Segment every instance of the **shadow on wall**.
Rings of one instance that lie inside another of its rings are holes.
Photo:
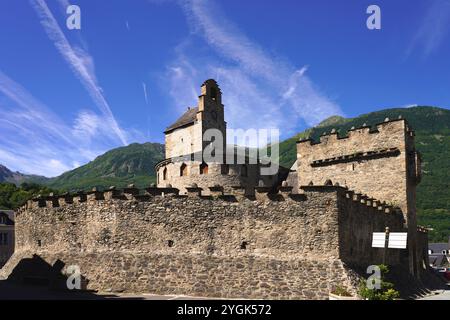
[[[44,259],[34,254],[32,258],[24,258],[18,263],[6,280],[0,282],[0,299],[63,299],[80,298],[87,299],[92,298],[97,299],[100,297],[91,292],[80,290],[69,290],[67,286],[67,281],[68,277],[62,273],[65,263],[59,259],[52,265],[48,264]],[[89,281],[81,276],[82,290]],[[77,294],[83,294],[82,298]]]
[[[13,270],[6,280],[25,285],[29,285],[46,286],[51,289],[60,290],[68,290],[66,282],[67,282],[67,277],[62,273],[65,263],[58,259],[53,265],[48,264],[44,259],[37,255],[33,255],[33,257],[22,259]]]

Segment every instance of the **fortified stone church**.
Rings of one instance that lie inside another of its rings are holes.
[[[206,130],[213,128],[222,133],[224,151],[226,143],[226,125],[221,90],[213,79],[203,83],[197,107],[188,109],[177,121],[166,129],[166,159],[156,165],[157,185],[140,190],[131,185],[127,188],[56,195],[35,198],[19,209],[16,216],[16,252],[0,272],[0,277],[23,283],[32,276],[54,285],[54,279],[70,276],[70,266],[78,266],[83,278],[83,288],[102,291],[185,295],[236,298],[326,299],[331,291],[339,285],[356,295],[359,274],[370,265],[384,263],[409,275],[409,282],[419,282],[428,272],[427,231],[417,226],[415,206],[416,185],[420,180],[420,157],[414,147],[414,132],[405,119],[388,119],[372,127],[363,124],[350,130],[346,136],[339,136],[335,131],[324,133],[320,141],[304,140],[297,142],[297,160],[290,171],[283,168],[274,176],[262,176],[260,161],[231,164],[222,161],[206,162],[202,154],[209,144],[201,138]],[[384,232],[387,226],[391,232],[406,232],[408,236],[407,250],[372,248],[372,232]]]
[[[165,149],[166,159],[156,165],[158,187],[172,186],[185,193],[187,187],[194,185],[204,189],[205,194],[209,192],[208,188],[216,184],[221,185],[226,191],[230,191],[233,186],[241,186],[245,189],[247,194],[252,194],[257,186],[264,186],[272,189],[281,184],[281,181],[285,179],[289,171],[288,169],[281,167],[275,175],[261,175],[261,169],[263,165],[258,157],[252,159],[245,153],[243,161],[238,161],[238,152],[235,147],[226,145],[226,131],[227,127],[224,115],[224,108],[221,91],[215,80],[209,79],[202,84],[197,107],[190,108],[176,121],[165,130]],[[215,154],[216,161],[205,161],[204,156],[205,150],[211,142],[204,138],[205,132],[214,128],[220,134],[221,140]],[[231,161],[227,161],[227,156],[232,153]]]

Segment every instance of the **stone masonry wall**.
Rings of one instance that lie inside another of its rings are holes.
[[[166,159],[170,159],[170,158],[184,155],[196,152],[202,151],[202,122],[195,122],[195,123],[186,127],[180,128],[173,131],[165,134],[165,155]]]
[[[339,138],[336,132],[320,137],[320,143],[315,144],[308,140],[299,141],[297,145],[297,160],[299,185],[308,185],[311,181],[317,185],[323,184],[328,178],[353,190],[400,206],[405,215],[408,211],[407,202],[407,156],[405,139],[407,128],[404,120],[387,122],[377,125],[377,131],[371,131],[370,127],[363,127],[348,131],[348,137]]]
[[[388,249],[386,252],[385,262],[383,256],[385,252],[383,248],[372,248],[372,232],[384,232],[387,226],[390,232],[406,232],[404,225],[404,218],[400,209],[387,206],[382,202],[373,198],[365,197],[348,190],[343,190],[344,195],[339,198],[339,205],[341,214],[339,215],[340,235],[339,257],[349,265],[365,269],[367,266],[376,264],[401,265],[405,263],[402,259],[402,250]]]
[[[170,162],[157,168],[158,187],[164,187],[169,184],[173,187],[179,189],[182,194],[186,194],[186,188],[192,184],[196,184],[204,190],[204,194],[209,194],[209,187],[217,184],[223,186],[226,192],[231,192],[233,186],[243,186],[246,190],[247,195],[254,195],[254,187],[258,185],[261,180],[264,184],[264,186],[273,187],[279,183],[279,179],[277,175],[260,175],[260,164],[232,164],[208,163],[208,174],[200,174],[200,168],[201,162],[197,161],[180,162]],[[180,176],[180,169],[182,164],[187,165],[187,176]],[[246,167],[246,174],[241,174],[244,166]],[[166,170],[166,179],[164,179],[164,170]],[[284,170],[279,173],[283,174]]]
[[[371,231],[373,225],[389,224],[394,230],[401,222],[401,214],[387,213],[392,207],[375,208],[365,211],[359,199],[349,198],[347,189],[336,187],[304,188],[304,194],[289,194],[289,188],[283,188],[281,194],[271,195],[256,191],[256,199],[250,199],[238,194],[234,196],[179,196],[174,194],[156,195],[123,194],[117,191],[91,192],[87,197],[80,195],[72,199],[70,196],[36,199],[20,210],[16,219],[16,254],[3,271],[4,277],[15,268],[13,263],[34,253],[51,265],[59,259],[67,266],[74,264],[80,266],[82,274],[88,281],[88,289],[167,294],[183,294],[222,297],[315,299],[324,299],[335,285],[343,285],[355,292],[350,271],[344,261],[349,258],[345,248],[355,246],[350,241],[361,238],[366,244],[371,235],[363,232],[352,239],[353,228],[363,228],[369,221],[357,218],[362,214],[371,220],[364,230]],[[355,249],[353,255],[360,253]]]
[[[409,254],[410,258],[409,267],[412,274],[417,275],[421,268],[417,252],[422,251],[417,242],[417,227],[415,203],[416,184],[420,181],[420,158],[414,147],[414,133],[405,120],[400,118],[395,120],[386,119],[386,121],[377,125],[373,129],[365,125],[359,128],[354,128],[348,132],[348,136],[340,138],[336,132],[321,136],[319,144],[309,140],[302,140],[297,143],[297,169],[299,185],[316,184],[323,184],[327,179],[363,194],[383,200],[401,208],[407,225]]]

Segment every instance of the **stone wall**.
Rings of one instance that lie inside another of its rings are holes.
[[[417,238],[417,253],[416,251],[418,266],[419,270],[422,270],[427,269],[430,264],[429,262],[428,247],[429,249],[428,242],[428,231],[427,229],[422,227],[418,227]]]
[[[197,152],[201,152],[203,147],[202,143],[202,123],[197,121],[196,122],[188,126],[181,128],[175,130],[171,132],[165,134],[165,155],[166,159],[167,159]]]
[[[272,188],[280,185],[282,180],[287,176],[287,169],[280,167],[277,175],[261,175],[260,170],[261,166],[258,164],[232,164],[208,163],[208,172],[205,174],[201,174],[200,167],[203,163],[199,161],[166,161],[166,163],[156,166],[157,178],[157,183],[160,188],[169,185],[180,190],[180,193],[185,194],[187,187],[195,183],[196,185],[204,190],[204,194],[209,194],[209,187],[217,184],[223,186],[226,192],[231,192],[233,186],[243,186],[246,190],[247,195],[254,195],[254,187],[259,185],[262,181],[262,185]],[[180,170],[182,165],[187,165],[187,175],[181,177]]]
[[[406,232],[402,211],[398,208],[387,206],[384,202],[350,191],[344,191],[345,195],[339,198],[340,216],[340,244],[339,248],[340,252],[340,258],[348,264],[354,266],[361,268],[367,268],[367,266],[375,264],[402,265],[407,264],[407,260],[402,260],[402,250],[387,250],[384,258],[385,251],[381,248],[372,248],[372,232],[384,232],[387,226],[391,232]]]
[[[401,207],[404,213],[408,212],[407,186],[408,154],[408,149],[406,145],[406,137],[410,132],[405,121],[401,119],[396,121],[390,121],[377,125],[375,131],[366,126],[350,130],[347,137],[338,137],[338,133],[333,133],[322,136],[318,144],[310,140],[302,140],[297,143],[297,160],[299,185],[306,185],[311,181],[315,184],[322,184],[328,179],[361,193],[384,200]]]
[[[257,188],[254,198],[244,197],[244,190],[237,189],[234,196],[199,196],[191,193],[187,196],[180,196],[168,189],[151,188],[144,194],[128,189],[123,193],[115,189],[104,193],[94,191],[86,195],[39,198],[22,208],[16,218],[16,254],[2,271],[4,278],[11,274],[20,258],[36,255],[52,266],[59,260],[65,264],[64,270],[71,264],[79,265],[82,273],[88,282],[87,289],[166,294],[185,294],[218,297],[324,299],[332,288],[338,285],[344,286],[355,293],[355,283],[348,265],[360,261],[365,267],[378,259],[379,252],[370,253],[371,231],[388,225],[394,230],[402,225],[402,214],[388,206],[372,207],[342,187],[324,186],[320,187],[304,187],[304,194],[290,194],[290,187],[282,187],[279,194],[268,194],[261,188]],[[392,255],[387,263],[398,263],[398,257]],[[367,257],[360,260],[355,258],[361,255]]]
[[[349,130],[348,135],[341,138],[336,132],[322,135],[317,143],[309,139],[298,141],[297,146],[297,169],[299,185],[316,184],[323,184],[327,179],[363,194],[383,200],[402,209],[407,227],[411,274],[417,275],[421,267],[417,253],[423,250],[417,245],[416,192],[416,185],[420,180],[420,155],[415,151],[414,133],[405,120],[400,118],[395,120],[388,119],[372,128],[366,125]]]

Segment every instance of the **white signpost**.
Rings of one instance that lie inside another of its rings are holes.
[[[401,249],[406,249],[407,245],[407,233],[391,232],[393,233],[389,233],[388,246],[388,248]]]
[[[373,234],[372,247],[377,248],[385,248],[386,236],[385,232],[374,232]]]
[[[387,226],[385,232],[373,232],[372,245],[373,248],[384,248],[383,261],[385,265],[387,248],[398,249],[407,249],[407,233],[395,232],[390,233]]]

